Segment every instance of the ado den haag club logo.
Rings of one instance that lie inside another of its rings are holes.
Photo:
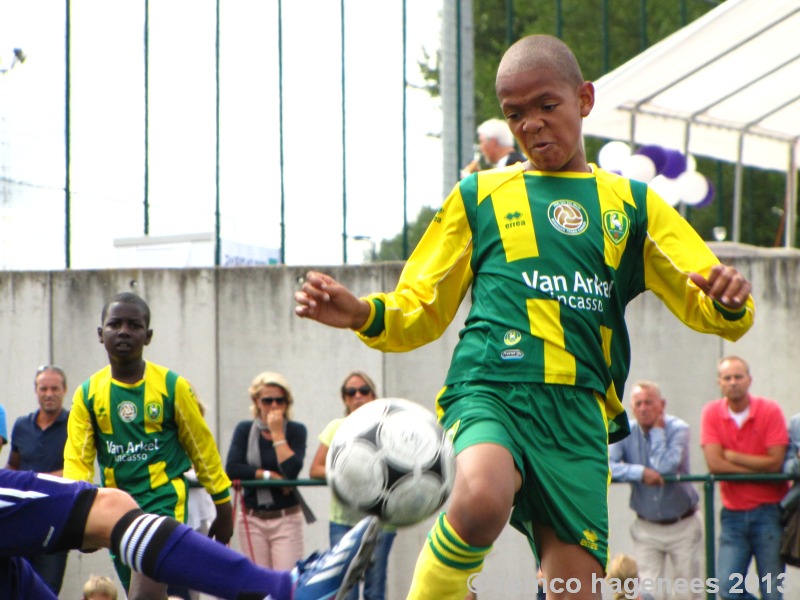
[[[629,219],[624,212],[616,210],[608,210],[603,215],[603,227],[607,235],[614,244],[620,244],[628,235],[630,223]]]

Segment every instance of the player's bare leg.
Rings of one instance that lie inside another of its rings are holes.
[[[534,535],[540,549],[541,567],[544,579],[547,583],[547,600],[557,600],[563,598],[574,600],[600,600],[602,596],[602,581],[604,577],[603,568],[591,554],[577,544],[569,544],[559,539],[552,528],[536,525]],[[568,592],[566,582],[571,579],[573,583]],[[574,582],[579,582],[577,587]]]
[[[114,526],[122,516],[132,510],[137,509],[138,505],[129,494],[115,488],[100,488],[90,509],[84,533],[83,550],[96,550],[100,548],[109,548],[111,541],[111,533]]]
[[[448,519],[460,536],[471,545],[486,546],[493,544],[507,524],[513,504],[514,495],[521,488],[521,477],[515,466],[511,453],[501,445],[486,443],[468,447],[458,454],[457,461],[456,478],[447,513]]]
[[[495,444],[484,443],[469,447],[460,452],[457,457],[456,478],[446,515],[440,515],[419,555],[407,600],[463,600],[468,591],[468,585],[482,569],[484,559],[507,523],[512,507],[514,495],[521,485],[521,478],[507,449]]]

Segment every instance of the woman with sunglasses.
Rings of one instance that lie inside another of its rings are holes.
[[[254,378],[248,389],[252,404],[251,409],[254,419],[240,422],[234,430],[226,464],[227,475],[233,480],[279,479],[296,480],[303,466],[306,451],[307,431],[305,425],[290,419],[293,399],[289,383],[281,374],[263,371]],[[258,565],[273,569],[291,569],[304,554],[303,531],[304,517],[299,495],[294,487],[247,487],[243,489],[243,505],[239,507],[236,525],[241,551]]]
[[[385,526],[380,536],[373,557],[373,562],[366,571],[363,583],[363,600],[383,600],[385,596],[388,556],[396,534],[396,527]],[[345,408],[345,417],[363,405],[376,399],[376,387],[372,379],[366,374],[360,371],[353,371],[346,376],[339,392]],[[337,543],[364,515],[346,507],[333,496],[331,496],[329,534],[331,543]],[[310,469],[310,478],[325,478],[326,459],[330,445],[344,418],[337,418],[330,422],[319,436],[320,444]],[[359,586],[356,585],[343,600],[359,600]]]

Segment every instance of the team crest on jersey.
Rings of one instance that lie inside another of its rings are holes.
[[[584,232],[588,226],[589,222],[588,215],[583,207],[578,203],[571,200],[563,199],[552,202],[549,206],[547,212],[549,221],[554,228],[562,233],[569,235],[578,235]]]
[[[624,212],[615,210],[608,210],[603,215],[603,226],[607,235],[614,244],[619,244],[628,236],[630,222],[628,217]]]
[[[507,331],[504,337],[504,343],[509,346],[517,344],[522,338],[521,334],[518,330],[512,329]]]
[[[145,410],[149,421],[155,422],[159,421],[162,413],[162,405],[157,402],[152,402],[147,404]]]
[[[137,409],[136,405],[132,402],[128,401],[124,401],[119,404],[117,408],[118,415],[123,422],[129,423],[135,420],[137,415]]]

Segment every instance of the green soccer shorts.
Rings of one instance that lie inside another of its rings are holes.
[[[526,535],[538,561],[539,554],[534,537],[534,523],[553,528],[558,538],[565,542],[582,546],[606,569],[608,559],[608,487],[610,480],[607,421],[602,398],[592,390],[571,386],[531,383],[467,382],[445,387],[437,401],[442,426],[451,434],[457,452],[479,443],[495,443],[509,450],[522,477],[522,486],[516,498],[510,524]]]

